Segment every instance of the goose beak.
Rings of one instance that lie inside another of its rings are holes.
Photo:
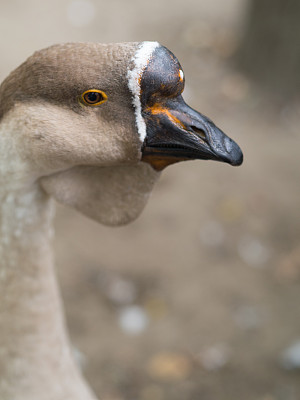
[[[237,144],[220,130],[210,119],[189,107],[180,95],[174,99],[168,99],[162,104],[156,103],[148,107],[144,107],[143,116],[146,123],[147,133],[142,150],[142,161],[150,163],[154,169],[161,170],[167,166],[174,163],[185,160],[197,159],[221,161],[236,166],[241,165],[243,161],[243,153]]]

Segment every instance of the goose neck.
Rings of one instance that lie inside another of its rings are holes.
[[[60,296],[53,265],[53,258],[51,246],[52,236],[52,225],[54,206],[51,200],[37,183],[29,187],[23,188],[5,193],[2,187],[0,205],[0,342],[0,400],[54,400],[58,399],[71,400],[95,400],[84,381],[73,360],[71,348],[66,331]]]

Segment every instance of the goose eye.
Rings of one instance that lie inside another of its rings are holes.
[[[102,91],[94,89],[92,89],[84,92],[81,96],[81,98],[84,104],[92,106],[97,106],[103,103],[107,100],[107,95]]]

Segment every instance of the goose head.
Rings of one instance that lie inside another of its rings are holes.
[[[108,225],[119,225],[129,222],[139,215],[146,203],[160,170],[174,162],[190,159],[211,159],[237,165],[242,163],[242,154],[238,146],[220,130],[206,117],[189,107],[183,100],[184,75],[178,60],[169,50],[155,42],[114,44],[78,43],[56,45],[37,52],[10,74],[0,87],[0,138],[2,179],[15,183],[37,184],[60,202],[74,207],[88,216]]]

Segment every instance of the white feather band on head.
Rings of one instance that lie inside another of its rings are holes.
[[[144,70],[146,67],[155,49],[160,46],[158,42],[145,41],[141,43],[133,59],[134,64],[134,68],[128,71],[128,85],[131,92],[133,96],[133,103],[135,110],[136,119],[136,123],[141,142],[143,143],[146,136],[146,125],[141,112],[142,111],[141,106],[140,96],[141,92],[140,83],[140,79]]]

